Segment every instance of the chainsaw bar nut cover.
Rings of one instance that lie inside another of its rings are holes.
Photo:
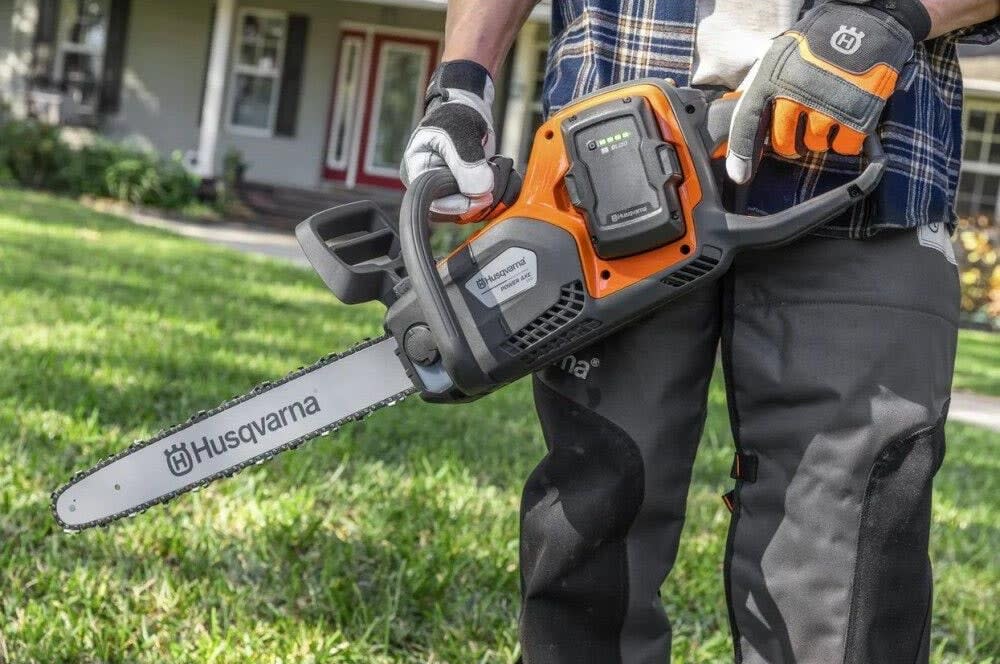
[[[404,350],[408,358],[417,365],[426,367],[435,363],[439,357],[439,352],[432,333],[428,325],[418,324],[409,328],[404,335]]]

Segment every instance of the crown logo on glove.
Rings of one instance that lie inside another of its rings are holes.
[[[830,43],[833,48],[839,52],[846,55],[851,55],[858,51],[861,45],[861,41],[865,37],[865,33],[853,26],[849,27],[845,25],[841,25],[839,29],[832,35]]]

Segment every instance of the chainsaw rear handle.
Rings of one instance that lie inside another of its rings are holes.
[[[785,210],[765,216],[750,216],[726,212],[726,233],[734,245],[747,248],[772,246],[791,241],[830,220],[871,193],[880,181],[887,163],[883,147],[877,134],[871,134],[864,143],[864,153],[868,163],[865,169],[852,181]],[[737,108],[740,92],[715,99],[708,106],[705,122],[703,140],[708,155],[714,158],[724,156],[733,114]]]
[[[764,216],[754,216],[726,213],[726,231],[735,245],[744,248],[775,246],[794,240],[835,217],[870,194],[880,182],[887,160],[881,143],[877,136],[873,134],[866,139],[864,153],[869,163],[863,171],[852,181],[782,211]]]

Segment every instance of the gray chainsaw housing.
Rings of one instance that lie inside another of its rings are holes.
[[[721,274],[725,266],[720,264],[721,252],[709,246],[702,246],[702,254],[618,293],[598,299],[592,298],[586,290],[578,249],[572,235],[557,226],[528,219],[513,218],[483,234],[438,265],[439,274],[478,365],[498,387],[556,361],[612,329],[650,311],[651,307],[675,297],[709,276]],[[468,288],[493,262],[512,250],[535,255],[536,266],[535,283],[522,291],[489,307]],[[406,291],[390,306],[385,319],[385,331],[400,340],[411,327],[424,324],[425,316],[413,290]],[[421,384],[434,367],[417,365],[405,355],[405,342],[400,357],[415,383]],[[457,394],[450,391],[436,393],[425,389],[421,395],[429,401],[463,401],[483,395]]]

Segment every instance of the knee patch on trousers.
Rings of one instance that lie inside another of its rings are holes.
[[[536,402],[550,452],[529,479],[526,491],[535,494],[525,500],[525,511],[529,511],[546,493],[556,491],[561,508],[569,522],[584,541],[595,543],[608,540],[623,539],[639,511],[644,496],[644,469],[639,447],[621,427],[591,410],[580,405],[537,380],[535,391]]]
[[[863,664],[869,662],[889,662],[912,663],[926,657],[926,642],[929,637],[932,585],[932,574],[927,554],[931,513],[932,480],[943,460],[945,444],[943,416],[934,426],[906,436],[887,445],[873,463],[862,509],[851,609],[846,645],[845,664]]]
[[[618,642],[628,606],[629,578],[626,536],[640,509],[644,495],[644,466],[638,446],[621,427],[535,380],[536,403],[550,451],[528,479],[522,502],[521,571],[524,602],[521,619],[521,639],[526,653],[533,652],[531,662],[570,661],[620,662]],[[541,654],[551,652],[551,659]]]

